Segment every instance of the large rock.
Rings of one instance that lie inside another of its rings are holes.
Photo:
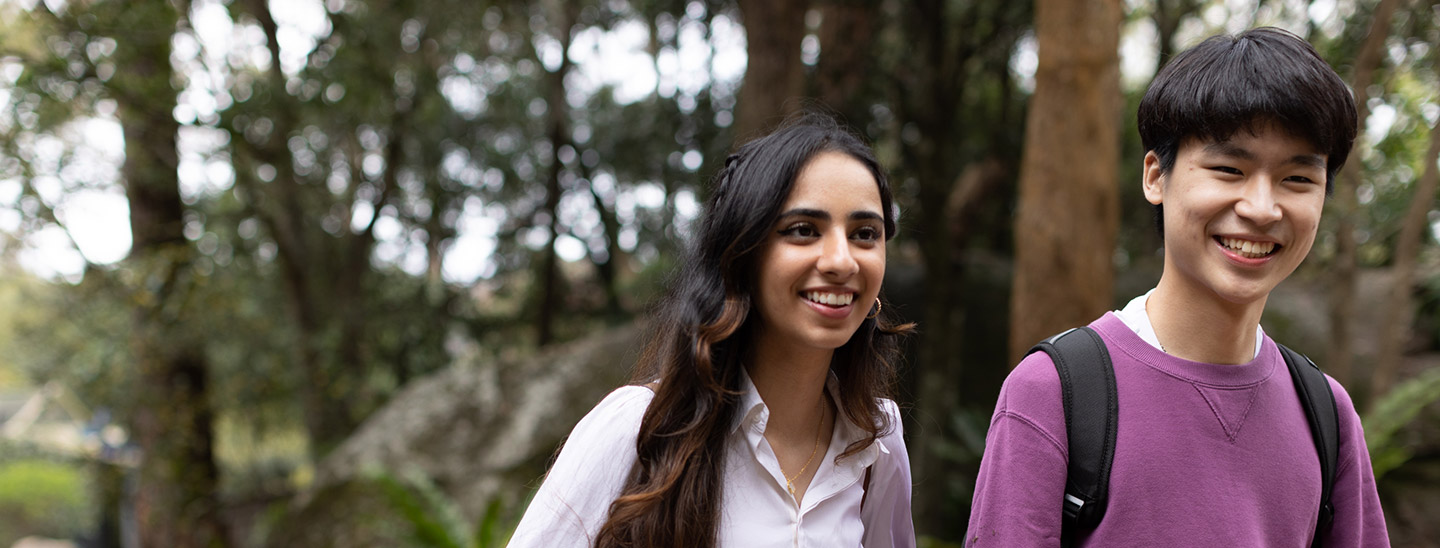
[[[475,525],[493,499],[513,513],[539,481],[549,460],[572,427],[591,407],[626,379],[641,346],[640,326],[633,324],[606,330],[527,358],[495,363],[459,363],[451,368],[411,382],[318,465],[315,483],[295,501],[285,517],[271,529],[269,546],[335,546],[342,531],[351,536],[345,546],[392,545],[396,537],[384,532],[370,542],[352,533],[378,525],[374,511],[350,513],[333,506],[365,508],[395,503],[378,490],[369,487],[377,470],[395,477],[425,476],[453,503],[461,521]],[[297,532],[314,541],[298,541]]]

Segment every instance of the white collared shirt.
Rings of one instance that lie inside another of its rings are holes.
[[[915,545],[910,509],[911,479],[897,405],[885,399],[881,407],[891,423],[891,432],[857,453],[836,461],[851,442],[864,438],[863,431],[839,414],[828,449],[798,506],[790,495],[776,457],[764,435],[770,413],[747,375],[743,377],[740,406],[727,438],[724,482],[718,538],[720,547],[822,547],[909,548]],[[618,496],[636,459],[635,443],[641,419],[654,393],[643,386],[624,386],[612,392],[578,423],[512,537],[510,547],[589,547],[606,520],[611,502]],[[839,403],[837,382],[832,374],[825,387]],[[867,466],[871,474],[867,497],[863,483]]]

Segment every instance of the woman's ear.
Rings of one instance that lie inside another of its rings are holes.
[[[1163,202],[1163,187],[1165,182],[1159,157],[1153,150],[1146,153],[1144,160],[1142,172],[1142,187],[1146,200],[1152,204],[1158,205]]]

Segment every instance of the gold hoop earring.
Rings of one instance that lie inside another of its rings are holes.
[[[875,303],[875,310],[870,314],[866,316],[866,319],[873,319],[877,318],[881,311],[883,307],[881,301],[877,296]]]

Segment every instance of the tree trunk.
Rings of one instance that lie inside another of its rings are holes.
[[[1428,213],[1435,203],[1436,189],[1440,174],[1437,170],[1437,162],[1440,158],[1440,123],[1431,126],[1429,147],[1424,157],[1424,172],[1414,187],[1410,205],[1402,222],[1395,247],[1392,264],[1393,278],[1386,304],[1381,309],[1383,313],[1380,334],[1381,338],[1375,367],[1370,402],[1376,401],[1389,391],[1399,371],[1405,345],[1409,338],[1415,313],[1412,291],[1424,231],[1428,228]]]
[[[1303,6],[1303,12],[1306,16],[1304,18],[1306,24],[1301,37],[1309,43],[1315,35],[1317,28],[1314,18],[1308,16],[1310,9],[1314,4],[1314,0],[1307,0]]]
[[[391,95],[392,111],[384,154],[384,171],[381,175],[381,188],[373,207],[375,213],[365,227],[357,233],[346,233],[340,269],[332,286],[335,315],[330,316],[338,322],[341,335],[338,341],[336,370],[347,378],[364,379],[367,364],[365,349],[368,339],[365,332],[367,310],[365,281],[371,272],[370,263],[376,242],[375,228],[386,205],[392,202],[400,191],[399,175],[405,160],[405,144],[412,114],[426,94],[417,90],[410,96]],[[325,454],[358,426],[363,415],[378,405],[381,398],[363,382],[355,382],[350,389],[327,403],[339,415],[334,430],[340,437],[323,439],[319,454]],[[417,86],[433,86],[429,68],[422,65]]]
[[[1353,337],[1351,322],[1356,308],[1357,244],[1355,236],[1355,219],[1357,207],[1356,189],[1364,176],[1358,149],[1362,139],[1370,111],[1368,104],[1369,87],[1382,60],[1384,42],[1389,33],[1390,21],[1399,2],[1395,0],[1381,0],[1375,9],[1367,37],[1356,57],[1351,87],[1355,95],[1359,133],[1356,140],[1356,149],[1335,181],[1335,199],[1333,203],[1337,249],[1332,268],[1329,315],[1331,330],[1325,360],[1328,372],[1344,385],[1352,381]]]
[[[135,289],[131,345],[139,374],[134,434],[143,454],[135,505],[141,541],[146,546],[182,547],[223,546],[227,541],[217,498],[218,470],[213,453],[213,415],[208,398],[208,370],[203,346],[184,327],[185,318],[194,313],[187,304],[194,282],[189,264],[193,250],[183,234],[184,210],[179,192],[177,138],[179,127],[173,115],[178,95],[172,85],[171,40],[180,17],[172,3],[162,0],[126,3],[118,12],[115,55],[116,66],[124,67],[111,82],[127,148],[122,173],[130,210],[133,241],[127,263],[140,281]]]
[[[1174,37],[1180,25],[1185,19],[1200,9],[1200,3],[1196,0],[1156,0],[1151,18],[1157,28],[1158,48],[1157,72],[1175,55],[1175,48]]]
[[[953,479],[954,462],[942,455],[953,436],[953,420],[961,406],[960,379],[964,373],[962,354],[964,307],[958,286],[960,256],[945,208],[963,165],[959,156],[964,136],[956,121],[966,77],[961,67],[977,55],[969,40],[958,47],[950,40],[952,28],[967,28],[978,16],[979,6],[966,6],[964,13],[951,17],[943,0],[919,0],[905,3],[902,25],[913,45],[909,64],[899,70],[891,94],[900,131],[916,131],[918,138],[901,140],[899,171],[908,171],[917,182],[915,206],[909,213],[912,221],[905,223],[914,241],[918,242],[924,268],[923,291],[925,305],[919,316],[921,333],[914,365],[903,370],[903,393],[914,394],[917,408],[924,412],[911,415],[914,422],[905,428],[915,436],[912,469],[920,481],[943,481]],[[946,507],[946,494],[939,489],[917,491],[914,503],[917,530],[942,531],[956,521]]]
[[[808,0],[738,0],[742,21],[746,33],[747,67],[736,105],[737,114],[733,134],[737,143],[744,143],[775,127],[785,115],[799,108],[799,103],[791,100],[803,93],[804,73],[800,46],[806,31],[804,19],[808,6]]]
[[[613,193],[608,200],[593,184],[595,174],[593,169],[582,164],[581,169],[595,208],[600,218],[600,226],[606,243],[603,261],[592,252],[591,259],[596,268],[605,296],[606,315],[615,318],[623,317],[624,311],[620,298],[619,276],[624,259],[624,252],[619,243],[621,224],[612,204],[614,200]]]
[[[560,183],[561,176],[565,168],[560,159],[560,149],[569,144],[568,106],[566,102],[565,78],[571,67],[568,52],[571,42],[577,7],[573,1],[563,0],[559,8],[559,19],[556,29],[562,52],[560,66],[554,71],[547,74],[547,137],[551,145],[551,163],[546,185],[546,202],[543,211],[548,214],[549,230],[548,240],[541,252],[541,266],[540,307],[537,317],[537,346],[545,346],[554,341],[554,320],[559,310],[561,285],[558,256],[555,247],[561,225],[559,220],[558,203],[563,190]]]
[[[871,117],[864,93],[867,83],[872,82],[871,74],[874,40],[880,18],[880,3],[866,0],[829,0],[820,8],[823,15],[821,26],[818,32],[821,53],[814,71],[814,94],[824,106],[835,110],[849,125],[862,132]]]
[[[232,135],[232,142],[255,155],[257,159],[275,168],[276,175],[272,183],[262,188],[251,186],[247,189],[255,195],[249,200],[275,242],[282,281],[295,331],[294,355],[302,393],[301,401],[311,454],[318,459],[356,427],[347,398],[335,396],[338,374],[327,356],[325,328],[335,316],[325,303],[326,292],[334,289],[334,280],[328,273],[331,249],[313,245],[309,238],[313,228],[303,209],[306,202],[287,143],[298,124],[299,114],[291,96],[284,93],[286,78],[281,68],[278,27],[265,0],[247,0],[239,6],[256,19],[265,36],[270,63],[266,76],[270,90],[268,105],[274,128],[265,141],[252,144],[239,133]],[[237,177],[237,184],[243,184],[248,178]],[[352,174],[352,184],[363,179]],[[353,155],[352,162],[358,164],[358,152]],[[379,216],[381,207],[377,204],[374,215]]]
[[[1119,0],[1084,3],[1044,0],[1036,2],[1036,30],[1039,60],[1035,92],[1030,103],[1019,184],[1018,213],[1015,225],[1016,251],[1010,339],[1011,364],[1017,363],[1031,344],[1067,328],[1084,325],[1112,306],[1113,258],[1118,221],[1118,177],[1120,104],[1118,45],[1121,16]]]

